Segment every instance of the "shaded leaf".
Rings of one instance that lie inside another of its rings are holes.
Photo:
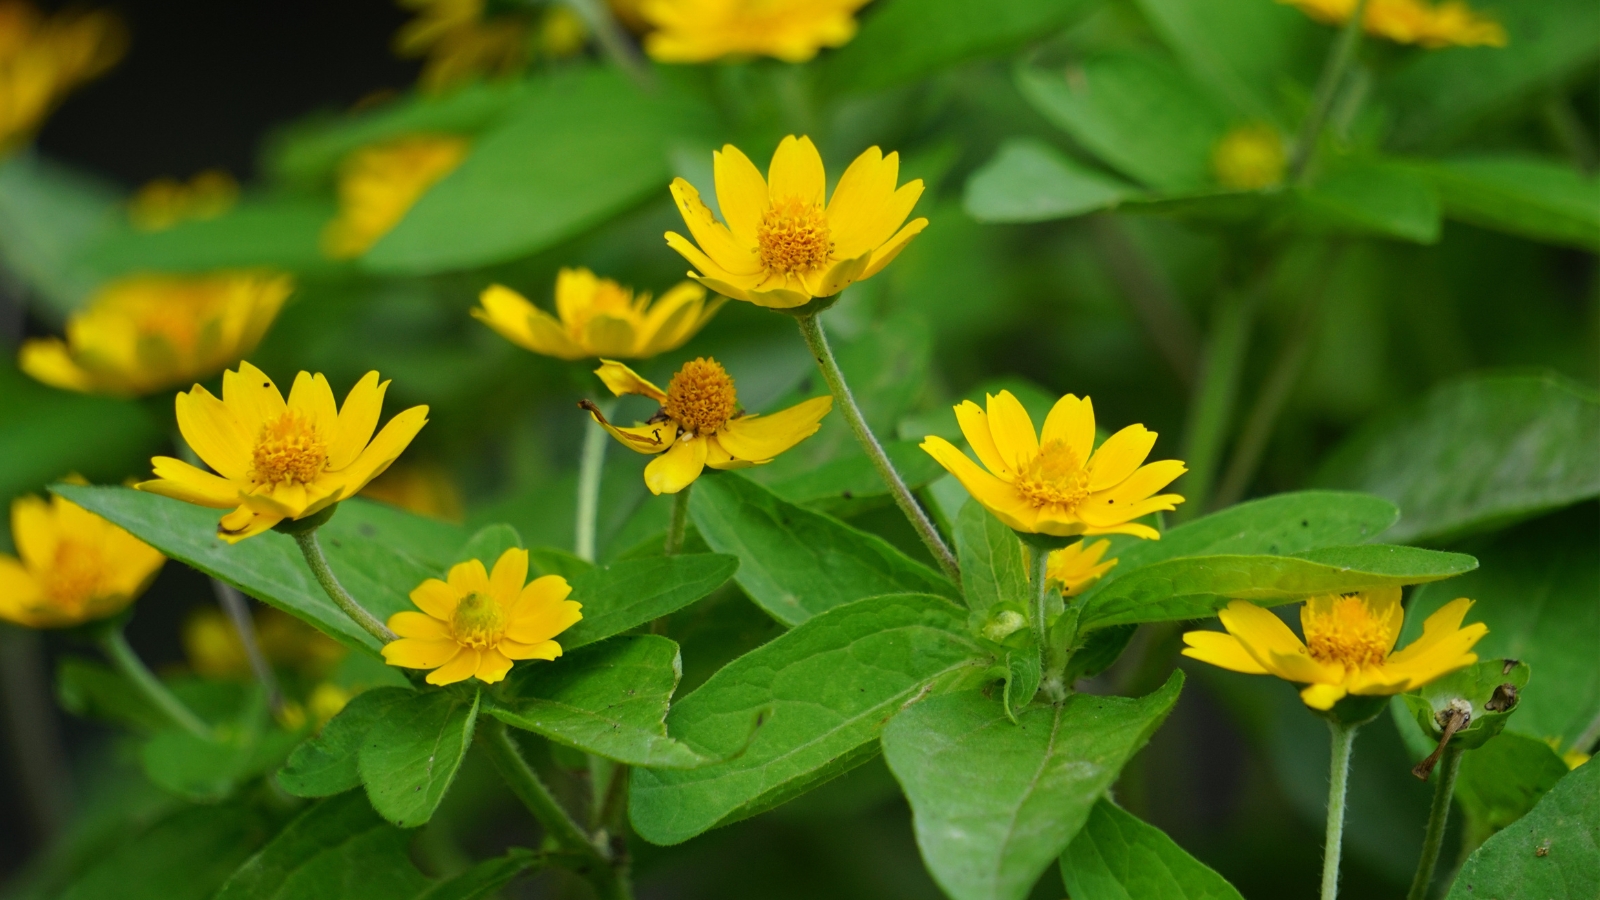
[[[359,749],[358,768],[373,809],[396,825],[409,828],[426,823],[442,801],[472,741],[479,705],[479,692],[475,689],[467,695],[453,691],[433,691],[415,694],[393,702],[366,732]]]
[[[144,770],[153,783],[193,801],[214,803],[231,795],[240,783],[278,767],[302,736],[258,722],[219,730],[218,740],[206,740],[186,731],[171,729],[157,733],[146,742],[140,754]]]
[[[248,198],[217,218],[182,222],[161,231],[140,231],[128,225],[108,232],[82,249],[78,263],[109,276],[140,272],[206,273],[217,269],[263,266],[299,272],[332,270],[343,264],[330,261],[320,249],[322,229],[335,216],[335,206],[327,200],[285,196]]]
[[[1446,213],[1453,219],[1528,238],[1594,251],[1600,250],[1600,205],[1593,201],[1600,193],[1600,180],[1582,174],[1566,163],[1537,157],[1505,155],[1456,158],[1415,165],[1418,173],[1432,182],[1440,194]]]
[[[406,849],[411,835],[380,819],[362,796],[351,794],[319,802],[287,825],[275,838],[239,868],[216,895],[216,900],[390,900],[411,896],[430,883],[411,862]]]
[[[1468,848],[1476,847],[1496,832],[1511,825],[1531,810],[1541,797],[1568,773],[1568,766],[1545,742],[1513,733],[1502,733],[1462,758],[1454,795],[1466,819],[1464,842]]]
[[[593,568],[570,579],[572,590],[570,598],[583,604],[583,619],[557,638],[563,649],[569,651],[626,631],[674,612],[710,594],[733,576],[740,566],[739,559],[723,554],[688,554],[679,556],[623,560]]]
[[[223,882],[271,836],[274,823],[267,815],[239,802],[213,806],[187,806],[160,820],[138,836],[90,860],[84,870],[58,897],[63,900],[210,900]]]
[[[1014,532],[1002,523],[978,502],[969,500],[958,515],[955,538],[962,576],[962,587],[968,607],[981,613],[998,603],[1009,602],[1027,605],[1031,597],[1028,551]]]
[[[481,862],[464,872],[440,882],[417,895],[413,900],[480,900],[491,895],[523,873],[540,869],[547,865],[540,855],[523,848],[513,847],[505,855]]]
[[[62,707],[75,715],[113,722],[148,733],[160,731],[170,726],[170,720],[119,673],[108,666],[81,657],[65,656],[60,659],[56,672],[56,697]]]
[[[763,482],[772,493],[788,502],[841,518],[845,518],[892,504],[892,495],[869,458],[862,453],[849,453],[800,473],[779,480]],[[911,490],[917,490],[945,474],[945,470],[914,441],[889,441],[883,446],[896,470]]]
[[[1425,244],[1438,242],[1441,222],[1440,199],[1431,182],[1403,167],[1372,162],[1358,162],[1343,166],[1296,192],[1299,221],[1313,229],[1376,235]]]
[[[385,717],[392,706],[407,700],[413,692],[407,689],[387,687],[366,691],[356,696],[314,736],[307,739],[291,752],[286,763],[277,776],[278,783],[286,792],[299,797],[325,797],[353,789],[361,784],[358,762],[361,743],[374,724]]]
[[[1448,900],[1471,900],[1475,898],[1535,897],[1556,900],[1587,900],[1595,895],[1600,871],[1600,766],[1590,763],[1579,767],[1558,782],[1527,815],[1489,839],[1464,863],[1449,893]]]
[[[1139,0],[1138,8],[1191,74],[1242,120],[1294,126],[1295,120],[1283,116],[1278,97],[1287,85],[1304,91],[1309,84],[1309,72],[1304,63],[1319,46],[1319,30],[1305,14],[1285,4],[1263,3],[1252,0]]]
[[[1006,141],[992,159],[974,173],[967,182],[963,199],[963,209],[978,221],[1006,223],[1046,221],[1077,216],[1093,211],[1117,207],[1124,199],[1142,194],[1139,189],[1096,171],[1037,139],[1023,138]]]
[[[1146,823],[1104,798],[1094,805],[1086,824],[1059,859],[1063,881],[1073,900],[1244,900],[1237,890],[1215,871],[1187,853],[1160,829]]]

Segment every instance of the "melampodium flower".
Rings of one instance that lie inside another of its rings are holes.
[[[325,254],[336,259],[354,258],[363,254],[394,228],[428,189],[455,169],[467,155],[468,143],[464,138],[444,135],[415,135],[360,149],[345,160],[341,167],[338,186],[339,213],[323,230],[322,247]]]
[[[525,15],[513,13],[485,17],[486,0],[401,0],[401,5],[417,11],[417,17],[405,24],[395,36],[394,49],[398,55],[408,58],[425,57],[426,62],[419,80],[426,90],[438,92],[485,75],[503,77],[522,71],[528,60],[529,23]]]
[[[1158,436],[1141,425],[1127,426],[1093,450],[1095,426],[1091,400],[1068,394],[1054,405],[1037,437],[1029,414],[1009,391],[987,397],[987,412],[969,400],[954,408],[958,421],[982,468],[942,437],[928,435],[920,446],[959,479],[968,492],[1000,520],[1016,531],[1060,536],[1123,534],[1158,540],[1159,532],[1134,520],[1157,511],[1171,510],[1184,499],[1177,494],[1155,494],[1187,470],[1182,462],[1170,459],[1143,465]]]
[[[697,246],[676,233],[666,233],[667,243],[699,270],[688,275],[716,292],[770,308],[794,308],[838,292],[881,271],[928,223],[923,217],[901,226],[924,190],[920,178],[897,188],[898,154],[883,155],[876,146],[861,154],[842,175],[826,207],[823,161],[808,137],[785,137],[774,154],[766,180],[744,154],[730,144],[713,156],[717,200],[727,223],[717,222],[694,187],[681,177],[672,182],[671,191]]]
[[[268,376],[246,361],[236,371],[224,371],[221,400],[199,385],[176,396],[176,417],[182,435],[199,458],[219,474],[207,472],[178,459],[157,456],[152,461],[156,477],[135,487],[206,507],[234,510],[221,518],[217,536],[232,543],[266,531],[285,519],[303,519],[357,493],[392,463],[426,423],[428,406],[416,406],[398,414],[373,438],[388,382],[379,383],[377,372],[370,372],[353,387],[340,410],[325,376],[299,372],[287,402]]]
[[[1265,125],[1248,125],[1230,130],[1217,142],[1212,155],[1212,168],[1219,185],[1238,190],[1258,190],[1278,185],[1283,179],[1287,161],[1283,141],[1276,129]]]
[[[1414,44],[1431,49],[1453,46],[1505,46],[1508,37],[1502,25],[1455,0],[1432,5],[1425,0],[1369,0],[1363,18],[1363,28],[1367,33],[1403,44]],[[1278,0],[1297,7],[1313,19],[1330,24],[1344,24],[1353,13],[1358,0]]]
[[[143,593],[166,560],[162,554],[114,524],[58,496],[47,501],[32,495],[15,499],[11,505],[12,536],[19,556],[0,555],[0,618],[29,628],[56,628],[73,626],[117,614]]]
[[[645,0],[638,8],[643,19],[656,29],[644,40],[647,53],[657,61],[675,63],[699,63],[727,56],[764,55],[795,63],[812,59],[822,47],[840,47],[854,37],[857,27],[853,14],[869,0]]]
[[[583,618],[580,603],[566,599],[572,589],[563,577],[548,574],[527,583],[528,551],[511,547],[501,555],[490,575],[481,561],[475,559],[452,566],[445,581],[429,578],[410,593],[411,600],[422,612],[402,611],[391,616],[387,625],[400,637],[381,648],[387,664],[416,669],[433,669],[425,680],[434,685],[447,685],[475,677],[488,684],[502,680],[517,659],[555,660],[564,652],[555,638]]]
[[[608,422],[592,404],[584,403],[592,416],[626,447],[645,454],[663,454],[645,467],[645,484],[655,494],[676,493],[691,485],[707,465],[714,469],[735,469],[764,464],[816,432],[832,404],[832,396],[815,397],[768,416],[744,412],[738,409],[735,383],[716,360],[701,358],[686,363],[671,379],[665,392],[617,361],[604,360],[596,373],[615,395],[638,394],[660,402],[661,408],[648,422],[634,427],[617,427]]]
[[[107,12],[63,12],[47,18],[23,2],[0,2],[0,154],[28,138],[52,109],[74,88],[102,74],[120,59],[128,39],[119,19]]]
[[[1313,709],[1327,710],[1347,695],[1391,695],[1409,691],[1477,661],[1470,648],[1488,632],[1484,623],[1460,626],[1473,601],[1460,597],[1426,618],[1422,635],[1401,651],[1392,650],[1404,624],[1399,587],[1339,595],[1322,595],[1307,600],[1300,611],[1304,643],[1273,612],[1246,601],[1234,600],[1218,615],[1227,632],[1195,631],[1186,633],[1184,655],[1227,669],[1250,674],[1269,674],[1308,686],[1300,692],[1304,702]]]
[[[720,296],[707,303],[704,287],[685,281],[668,290],[652,307],[649,293],[638,296],[613,280],[597,278],[590,270],[581,268],[559,270],[555,290],[555,304],[559,320],[508,288],[495,284],[484,290],[480,299],[483,308],[472,309],[472,314],[511,342],[542,355],[568,360],[602,357],[638,359],[650,357],[678,348],[702,328],[726,300]]]
[[[66,327],[66,340],[47,338],[26,340],[19,353],[19,367],[39,381],[69,390],[137,397],[209,377],[252,351],[271,325],[294,285],[288,276],[274,273],[237,271],[197,276],[134,275],[115,281],[100,289],[85,309],[71,315]]]
[[[1059,585],[1063,595],[1067,597],[1077,596],[1093,584],[1118,563],[1116,557],[1101,564],[1100,560],[1110,545],[1110,541],[1103,539],[1085,547],[1086,541],[1079,541],[1059,550],[1051,551],[1047,566],[1047,580]]]
[[[186,220],[207,220],[221,215],[233,206],[239,195],[239,185],[227,171],[218,169],[208,169],[195,174],[188,183],[171,178],[161,178],[148,183],[139,189],[129,202],[128,217],[133,227],[146,231],[166,230]]]

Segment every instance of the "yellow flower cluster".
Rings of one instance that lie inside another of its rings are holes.
[[[707,303],[705,288],[687,281],[670,288],[653,306],[648,293],[637,296],[628,288],[581,268],[559,270],[555,290],[556,317],[551,315],[510,289],[496,284],[481,293],[481,308],[472,309],[472,315],[512,342],[535,353],[566,360],[605,357],[633,359],[648,358],[677,348],[699,332],[726,300],[720,296]]]
[[[212,219],[228,211],[236,202],[239,194],[239,185],[226,170],[209,169],[198,173],[186,183],[172,178],[157,179],[141,187],[129,202],[128,215],[130,222],[135,228],[146,231],[162,231],[185,221]]]
[[[25,3],[15,0],[0,1],[0,155],[29,138],[50,111],[73,89],[105,72],[121,58],[128,40],[120,20],[108,12],[62,12],[47,18]]]
[[[409,210],[429,188],[456,168],[466,156],[469,144],[464,138],[446,135],[414,135],[359,149],[350,155],[341,166],[338,183],[339,213],[325,228],[322,237],[323,252],[331,258],[346,259],[361,256],[397,225]]]
[[[74,626],[117,614],[145,591],[165,561],[165,556],[126,531],[58,496],[47,500],[25,495],[11,504],[11,528],[18,556],[0,554],[0,619],[31,628],[57,628]]]
[[[639,5],[639,16],[654,29],[645,39],[646,52],[657,61],[673,63],[699,63],[726,57],[769,56],[789,62],[803,62],[812,58],[824,47],[840,47],[856,35],[855,12],[869,0],[644,0]]]
[[[1507,33],[1498,22],[1475,11],[1459,0],[1447,0],[1436,5],[1423,0],[1368,0],[1361,27],[1368,33],[1398,43],[1416,45],[1431,49],[1453,46],[1467,47],[1480,46],[1503,47],[1507,42]],[[1358,0],[1277,0],[1295,6],[1317,21],[1333,24],[1346,23],[1355,10]]]

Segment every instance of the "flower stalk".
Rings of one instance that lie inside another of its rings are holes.
[[[1297,139],[1289,169],[1290,183],[1301,183],[1304,179],[1310,162],[1314,158],[1321,134],[1346,73],[1357,54],[1363,36],[1363,23],[1368,0],[1357,0],[1355,7],[1336,40],[1315,87],[1312,103]]]
[[[1452,803],[1454,788],[1464,750],[1457,747],[1446,747],[1435,780],[1433,798],[1422,851],[1406,900],[1426,900],[1440,853]]]
[[[689,515],[689,499],[693,485],[692,483],[674,495],[671,516],[663,550],[664,556],[673,556],[681,552],[684,543]]]
[[[598,421],[591,417],[586,422],[579,469],[575,535],[575,555],[588,563],[596,559],[596,537],[599,500],[608,435]],[[604,402],[597,405],[604,416],[610,416],[614,403]]]
[[[365,609],[344,589],[331,569],[317,537],[317,528],[313,527],[302,531],[296,531],[293,536],[314,576],[330,599],[358,625],[381,642],[386,644],[397,639],[396,635],[382,622]]]
[[[1350,760],[1353,742],[1359,726],[1329,719],[1331,741],[1330,782],[1326,823],[1324,865],[1320,895],[1321,900],[1336,900],[1337,893]]]
[[[111,625],[101,631],[99,644],[116,669],[131,684],[174,725],[205,741],[214,741],[215,737],[210,728],[157,678],[139,658],[127,641],[120,626]]]

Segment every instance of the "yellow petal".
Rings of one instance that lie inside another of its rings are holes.
[[[177,394],[175,400],[176,421],[186,441],[197,456],[214,470],[230,480],[246,481],[253,465],[252,457],[255,437],[260,430],[258,425],[253,431],[238,420],[235,408],[216,398],[198,384],[192,391]]]
[[[761,174],[745,154],[731,144],[713,153],[713,171],[718,204],[734,237],[745,246],[755,246],[757,230],[767,209],[768,201],[768,187]]]
[[[972,497],[1008,526],[1019,531],[1034,532],[1039,512],[1021,499],[1010,484],[1001,480],[980,467],[942,437],[928,436],[920,446],[960,481]]]
[[[665,453],[650,462],[644,472],[646,486],[654,494],[674,494],[689,486],[703,471],[707,455],[707,442],[703,437],[693,436],[679,440]]]
[[[452,618],[464,592],[437,578],[429,578],[410,592],[409,597],[416,606],[431,617],[447,622]]]
[[[424,640],[408,638],[403,638],[385,644],[381,651],[386,663],[393,666],[418,669],[430,669],[439,667],[449,662],[461,652],[463,647],[453,640]]]
[[[528,616],[536,614],[540,609],[553,608],[570,596],[571,586],[561,575],[546,575],[535,579],[523,587],[509,613],[510,627],[514,627],[516,622]]]
[[[667,396],[665,391],[640,376],[629,367],[615,360],[601,359],[601,366],[594,372],[615,396],[633,394],[645,396],[659,403],[665,403]]]
[[[1348,693],[1344,687],[1332,684],[1313,684],[1299,692],[1303,701],[1309,708],[1325,711],[1330,709]]]
[[[747,301],[761,307],[772,309],[790,309],[804,305],[812,300],[813,296],[809,291],[788,287],[780,287],[769,289],[752,289],[745,291]],[[709,281],[701,280],[709,287],[716,289]],[[799,280],[795,279],[794,284],[799,285]]]
[[[388,621],[388,628],[403,638],[439,641],[452,639],[452,635],[446,623],[423,613],[411,611],[403,611],[393,614]]]
[[[490,576],[491,593],[504,610],[509,612],[519,597],[526,581],[529,565],[528,550],[517,548],[508,548],[499,558]]]
[[[156,479],[134,485],[137,489],[170,497],[198,505],[214,508],[232,508],[240,504],[240,491],[234,483],[211,473],[199,469],[181,460],[167,457],[156,457],[151,460]]]
[[[918,218],[907,224],[888,241],[873,251],[872,260],[858,280],[864,280],[875,275],[893,261],[915,236],[925,229],[928,224],[927,218]]]
[[[822,420],[831,409],[833,397],[821,396],[804,401],[788,409],[767,416],[749,415],[730,420],[716,436],[719,444],[728,454],[739,459],[755,462],[770,460],[816,432]]]
[[[564,632],[582,619],[582,604],[568,599],[557,602],[535,604],[520,616],[509,623],[506,632],[508,638],[521,643],[535,645],[551,639]]]
[[[56,519],[49,504],[42,498],[30,494],[15,498],[11,506],[12,539],[17,548],[19,556],[29,569],[42,572],[54,568],[57,549],[61,536]]]
[[[1107,511],[1104,515],[1110,515],[1109,510],[1126,510],[1147,499],[1187,471],[1185,464],[1176,460],[1161,460],[1141,467],[1121,482],[1106,490],[1091,493],[1082,504],[1083,508],[1099,508]],[[1136,516],[1123,516],[1124,520]]]
[[[1232,635],[1211,631],[1191,631],[1184,634],[1183,639],[1187,647],[1181,652],[1186,656],[1223,668],[1248,674],[1270,674],[1243,646],[1237,638]]]
[[[489,593],[489,575],[484,565],[480,560],[472,559],[453,565],[447,574],[448,585],[463,595],[471,593]]]
[[[1087,397],[1081,399],[1069,393],[1056,402],[1048,414],[1041,433],[1041,444],[1061,440],[1080,461],[1090,460],[1095,434],[1095,421],[1091,398]]]
[[[875,249],[901,224],[898,220],[874,242],[868,236],[870,227],[893,198],[898,172],[898,156],[892,152],[886,159],[878,146],[872,146],[859,155],[840,177],[828,205],[827,214],[835,251],[839,256],[852,256]]]
[[[350,390],[340,411],[328,452],[328,465],[331,470],[340,471],[353,463],[367,446],[380,418],[384,398],[389,382],[380,382],[377,371],[369,371]]]
[[[1138,424],[1125,427],[1111,436],[1097,449],[1089,460],[1088,468],[1090,476],[1088,490],[1092,492],[1103,491],[1120,484],[1131,476],[1147,458],[1157,438],[1157,433],[1150,431],[1143,426]]]
[[[844,259],[837,262],[818,278],[811,292],[816,296],[823,297],[835,295],[860,278],[870,262],[870,252],[864,252],[854,259]]]
[[[245,505],[220,518],[219,522],[218,537],[231,544],[262,533],[274,527],[282,520],[283,516],[261,513]]]
[[[25,373],[44,384],[63,389],[84,392],[95,390],[96,381],[91,373],[81,367],[73,358],[66,344],[57,337],[29,339],[23,342],[18,354],[18,366]]]
[[[569,337],[559,322],[552,316],[509,288],[497,284],[485,289],[480,296],[482,307],[471,310],[472,315],[513,343],[538,354],[569,360],[581,359],[591,355]]]
[[[634,323],[625,317],[606,315],[596,315],[586,323],[584,331],[584,345],[591,355],[638,357],[637,349],[639,342]]]
[[[224,371],[222,401],[232,413],[245,434],[252,440],[266,422],[279,416],[287,409],[285,401],[273,382],[259,369],[246,361],[240,361],[238,371]]]
[[[1038,439],[1029,415],[1020,402],[1008,391],[1002,390],[999,395],[990,395],[987,399],[987,409],[990,431],[999,454],[1014,470],[1020,470],[1032,462],[1039,452]]]
[[[891,239],[902,226],[923,193],[924,185],[920,179],[911,181],[895,190],[893,182],[896,176],[897,156],[892,153],[883,166],[887,171],[887,192],[869,208],[838,215],[837,220],[835,208],[839,205],[838,189],[833,203],[828,210],[830,223],[840,222],[835,232],[836,252],[843,255],[874,251]]]
[[[512,660],[495,648],[489,648],[482,651],[475,675],[482,682],[492,684],[501,681],[512,667]]]
[[[559,643],[553,640],[548,640],[532,644],[528,644],[509,640],[503,640],[498,648],[501,653],[514,660],[538,659],[547,660],[554,660],[562,655],[562,649]]]
[[[592,417],[598,422],[614,437],[630,449],[643,454],[654,454],[664,452],[670,448],[677,436],[677,426],[670,421],[629,427],[622,427],[613,425],[591,410]]]
[[[721,269],[732,274],[750,274],[760,271],[761,267],[752,245],[744,244],[736,240],[727,227],[716,221],[713,215],[700,198],[698,191],[684,179],[678,178],[671,183],[670,191],[691,234],[701,250]]]
[[[998,450],[990,429],[987,414],[974,402],[967,400],[954,408],[960,429],[974,452],[989,471],[1006,480],[1014,479],[1014,470]]]
[[[1096,528],[1106,528],[1132,521],[1159,511],[1170,511],[1185,500],[1181,495],[1164,494],[1146,498],[1130,504],[1123,504],[1110,495],[1114,492],[1098,495],[1092,495],[1077,507],[1076,514],[1085,523]]]
[[[392,418],[372,441],[346,469],[335,473],[346,496],[353,496],[384,471],[406,448],[427,422],[428,406],[418,406],[403,411]]]
[[[1423,623],[1423,634],[1405,648],[1388,656],[1389,664],[1403,665],[1418,656],[1429,651],[1433,647],[1460,630],[1461,624],[1474,601],[1467,598],[1457,598],[1434,612]]]
[[[315,375],[302,371],[297,375],[290,392],[288,406],[309,418],[315,429],[327,439],[336,433],[338,410],[330,385],[322,374]]]
[[[427,683],[441,686],[461,682],[475,675],[479,666],[481,656],[480,651],[467,647],[459,647],[459,652],[446,662],[430,673],[426,678]]]
[[[768,175],[769,196],[775,201],[794,198],[811,205],[822,205],[825,199],[826,178],[822,158],[808,137],[789,135],[781,141],[770,163]]]
[[[1159,532],[1149,526],[1137,523],[1123,523],[1118,525],[1108,526],[1086,526],[1082,533],[1087,536],[1122,534],[1134,536],[1147,540],[1159,540],[1161,536]]]
[[[754,287],[767,277],[765,272],[739,273],[730,272],[682,236],[668,231],[664,236],[669,247],[682,255],[699,272],[691,271],[688,276],[719,292],[738,299],[744,299],[741,295],[744,291]],[[716,285],[725,285],[729,290],[724,290]]]
[[[1315,676],[1323,674],[1319,668],[1310,669],[1292,660],[1302,659],[1313,667],[1319,666],[1309,656],[1304,645],[1288,626],[1272,612],[1247,601],[1235,600],[1217,614],[1223,625],[1257,663],[1274,675],[1289,680],[1308,682],[1326,680]]]
[[[719,470],[729,470],[747,468],[766,463],[771,460],[753,461],[739,458],[730,453],[719,441],[717,435],[706,436],[707,444],[707,456],[706,465],[711,468]]]

